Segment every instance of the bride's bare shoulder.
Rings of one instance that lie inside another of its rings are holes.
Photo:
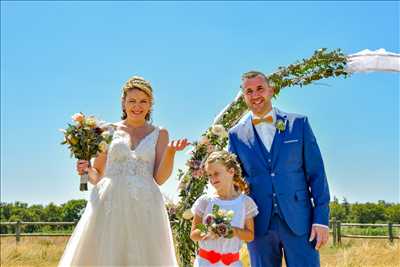
[[[157,128],[159,132],[158,135],[158,143],[168,143],[169,139],[169,133],[167,129],[162,127],[155,126],[155,128]]]
[[[114,126],[115,126],[116,129],[121,129],[125,128],[125,124],[124,126],[123,121],[117,121],[119,122],[114,122],[110,124]]]
[[[155,128],[158,128],[160,136],[161,135],[166,136],[168,137],[169,133],[167,129],[160,126],[155,126]]]

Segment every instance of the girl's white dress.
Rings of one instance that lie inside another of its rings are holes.
[[[208,195],[204,195],[197,199],[192,208],[192,213],[202,216],[204,224],[206,215],[212,213],[212,208],[214,204],[227,211],[231,210],[235,212],[231,224],[233,227],[244,228],[246,219],[255,217],[258,213],[258,209],[254,201],[247,195],[242,194],[232,200],[222,200],[216,196]],[[199,247],[208,251],[212,250],[222,254],[239,252],[244,242],[237,237],[230,238],[232,239],[221,238],[214,240],[199,241]],[[212,265],[208,260],[202,258],[197,255],[195,261],[194,266],[205,267],[205,266],[220,267],[225,267],[227,266],[220,261]],[[243,265],[239,260],[229,265],[231,267],[240,267]]]
[[[130,147],[130,138],[128,134],[120,130],[115,132],[108,151],[105,175],[101,180],[92,190],[86,208],[69,241],[59,263],[59,267],[70,266],[132,266],[139,267],[158,266],[177,266],[169,220],[162,194],[154,180],[153,175],[155,156],[155,149],[157,142],[160,128],[156,127],[154,131],[147,135],[133,151]]]

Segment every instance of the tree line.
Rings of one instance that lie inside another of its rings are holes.
[[[10,203],[0,202],[0,222],[14,222],[18,221],[33,222],[69,222],[78,221],[82,214],[86,205],[86,200],[82,199],[72,200],[60,205],[52,203],[45,205],[28,205],[27,203],[19,202]],[[400,224],[400,203],[389,203],[381,200],[376,203],[349,203],[345,198],[340,202],[335,196],[333,200],[330,204],[330,218],[342,221],[340,222],[363,223],[393,223]],[[67,232],[72,230],[73,226],[24,225],[22,231],[27,233],[34,232]],[[14,226],[8,226],[2,225],[0,228],[0,233],[14,233]],[[169,203],[168,211],[172,210]]]
[[[330,204],[330,218],[333,219],[339,220],[346,223],[391,223],[400,224],[400,203],[390,203],[380,200],[376,203],[369,203],[371,202],[363,203],[349,203],[345,197],[341,202],[335,197]]]

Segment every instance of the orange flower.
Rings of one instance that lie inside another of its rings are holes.
[[[81,123],[84,119],[84,115],[81,113],[77,113],[73,115],[72,118],[74,121]]]

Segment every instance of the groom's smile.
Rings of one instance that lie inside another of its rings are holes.
[[[251,101],[252,105],[255,109],[262,109],[264,107],[265,103],[265,102],[264,98],[260,97],[260,98],[255,99]]]

